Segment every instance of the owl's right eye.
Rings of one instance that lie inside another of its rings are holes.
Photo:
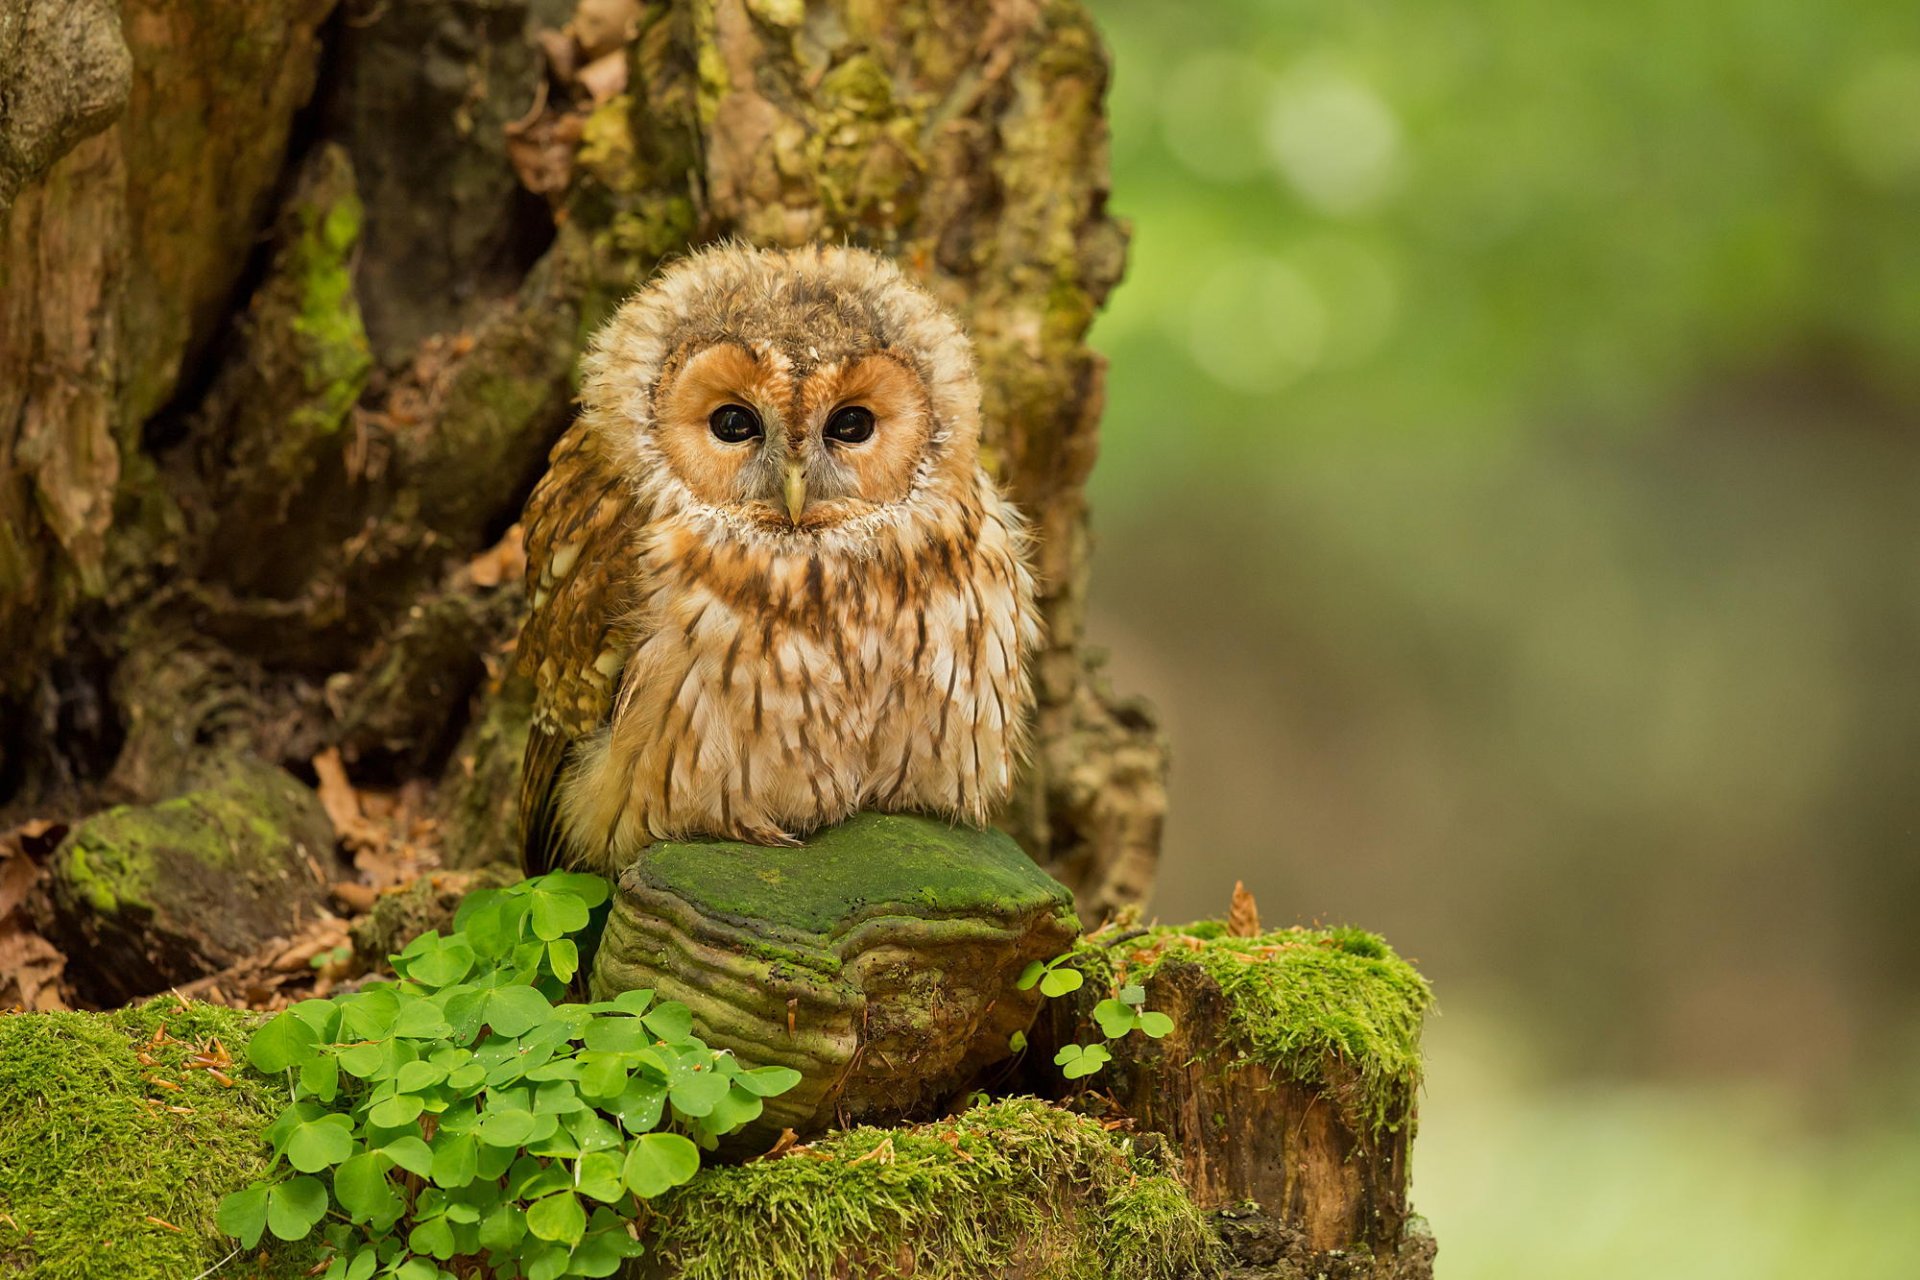
[[[760,419],[750,408],[736,404],[727,404],[713,411],[709,418],[710,430],[717,439],[729,443],[740,443],[763,435],[764,431]]]

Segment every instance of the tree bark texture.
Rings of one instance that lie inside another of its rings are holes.
[[[135,0],[72,8],[60,28],[0,0],[0,178],[18,187],[0,237],[0,817],[80,816],[109,802],[152,802],[181,790],[199,752],[249,751],[312,779],[311,757],[338,747],[357,783],[431,787],[452,865],[512,856],[512,803],[526,695],[505,672],[520,607],[510,528],[570,410],[576,356],[587,333],[664,258],[724,236],[777,245],[846,240],[892,254],[968,323],[981,356],[989,464],[1035,524],[1049,638],[1040,662],[1037,752],[1006,824],[1098,916],[1150,889],[1164,804],[1164,749],[1149,717],[1105,692],[1089,666],[1082,635],[1089,546],[1084,487],[1097,450],[1103,367],[1083,336],[1124,266],[1125,231],[1106,213],[1105,53],[1076,0],[873,3],[869,0],[411,0]],[[92,68],[61,102],[21,95],[59,65]],[[115,48],[131,54],[125,109],[115,117]]]

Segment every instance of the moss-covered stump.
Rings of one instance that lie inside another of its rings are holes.
[[[1247,938],[1229,937],[1217,923],[1178,929],[1157,927],[1112,946],[1083,942],[1078,953],[1088,981],[1071,999],[1058,1002],[1034,1040],[1043,1062],[1058,1044],[1101,1040],[1093,1006],[1133,983],[1145,987],[1147,1008],[1170,1014],[1175,1029],[1158,1042],[1134,1032],[1110,1044],[1114,1060],[1093,1082],[1144,1129],[1164,1134],[1181,1150],[1183,1174],[1198,1203],[1211,1210],[1260,1205],[1223,1226],[1225,1235],[1272,1263],[1245,1275],[1376,1277],[1425,1275],[1432,1242],[1408,1229],[1408,1161],[1421,1068],[1419,1036],[1432,997],[1426,982],[1377,937],[1356,929],[1284,930]]]
[[[242,1012],[165,998],[109,1014],[60,1013],[0,1015],[0,1276],[56,1280],[191,1280],[230,1256],[235,1244],[214,1225],[218,1199],[265,1173],[262,1130],[284,1104],[284,1092],[239,1067],[223,1073],[234,1083],[227,1087],[191,1058],[218,1045],[240,1061],[253,1018]],[[311,1266],[312,1250],[284,1248],[273,1262],[235,1260],[230,1275],[299,1276]]]
[[[296,932],[319,911],[325,892],[324,863],[332,859],[333,830],[314,793],[277,767],[249,757],[225,757],[208,768],[201,786],[159,804],[111,808],[76,825],[50,862],[54,928],[80,990],[100,1003],[118,1003],[217,971],[254,952],[267,940]]]
[[[1206,1220],[1162,1159],[1144,1155],[1131,1139],[1086,1118],[1031,1098],[1005,1100],[970,1109],[950,1120],[897,1129],[862,1128],[841,1132],[778,1159],[706,1170],[662,1204],[645,1237],[653,1252],[639,1269],[650,1280],[858,1280],[911,1276],[920,1280],[1194,1280],[1216,1274],[1216,1243]]]
[[[598,999],[626,989],[649,988],[691,1007],[700,1036],[754,1064],[783,1064],[802,1072],[802,1084],[773,1100],[747,1142],[778,1134],[783,1126],[808,1134],[836,1122],[924,1115],[947,1100],[983,1067],[1007,1055],[1009,1037],[1031,1025],[1039,997],[1014,989],[1025,964],[1062,953],[1079,931],[1070,896],[1001,832],[960,829],[917,817],[863,814],[817,834],[800,848],[770,848],[727,841],[654,844],[622,876],[591,980]]]

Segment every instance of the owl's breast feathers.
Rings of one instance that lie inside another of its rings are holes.
[[[1024,660],[1040,639],[1020,522],[982,473],[916,496],[898,519],[822,536],[773,537],[726,528],[630,484],[578,429],[563,440],[528,512],[529,586],[534,604],[519,649],[538,691],[521,798],[530,871],[563,862],[611,869],[652,839],[707,834],[779,843],[864,808],[926,812],[983,824],[1012,787],[1032,698]]]

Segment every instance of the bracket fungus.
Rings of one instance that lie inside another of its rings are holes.
[[[1040,996],[1015,989],[1025,965],[1063,952],[1080,931],[1069,891],[1042,872],[1009,836],[912,816],[860,814],[790,849],[723,841],[666,842],[652,845],[622,874],[591,976],[595,999],[640,987],[689,1005],[701,1037],[755,1065],[780,1064],[801,1071],[802,1083],[769,1102],[752,1141],[792,1128],[804,1134],[838,1122],[891,1120],[936,1109],[983,1068],[1008,1055],[1010,1038],[1032,1022]]]

